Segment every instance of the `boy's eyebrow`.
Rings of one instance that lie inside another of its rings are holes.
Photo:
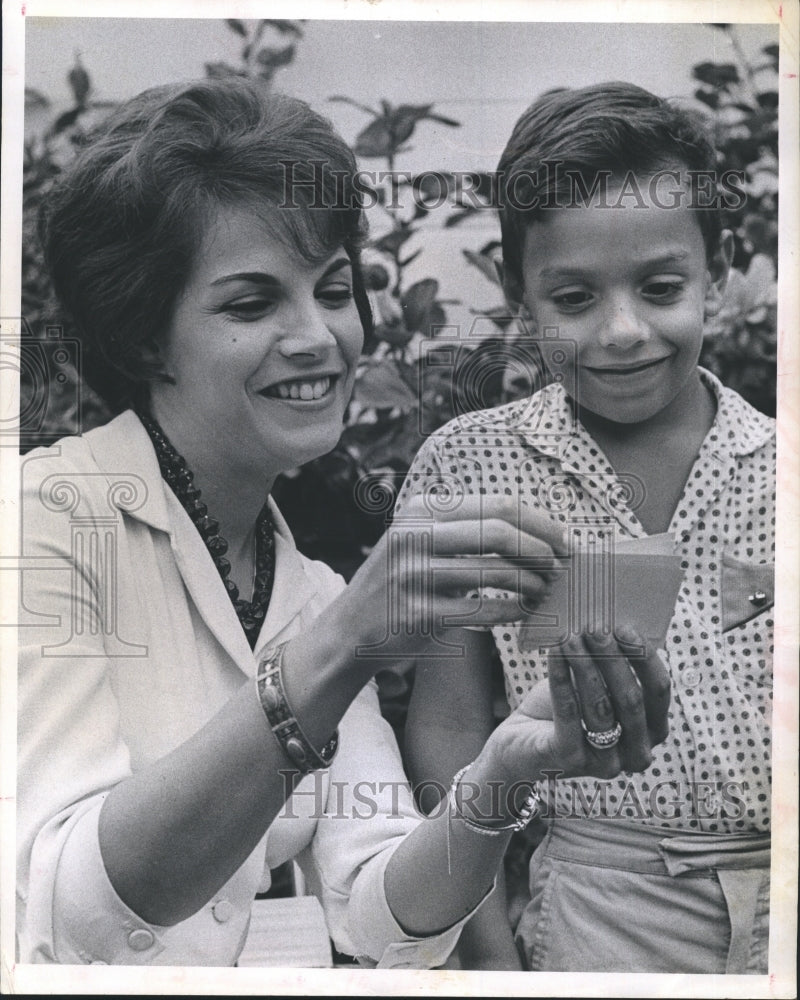
[[[648,270],[653,268],[682,262],[689,255],[689,251],[683,250],[675,250],[652,258],[643,260],[640,265],[639,270]],[[580,277],[586,274],[591,268],[584,267],[557,266],[541,268],[538,273],[540,278],[563,277]]]

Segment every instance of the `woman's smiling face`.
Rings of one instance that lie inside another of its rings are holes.
[[[151,393],[152,410],[179,451],[201,462],[240,473],[247,469],[269,478],[330,451],[339,439],[363,341],[363,330],[354,299],[351,265],[347,253],[340,249],[320,263],[310,263],[273,235],[261,215],[247,206],[221,207],[200,244],[188,282],[177,303],[161,346],[161,359],[174,384],[154,383]]]

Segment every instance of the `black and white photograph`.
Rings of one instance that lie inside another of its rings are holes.
[[[0,636],[2,659],[0,970],[3,992],[32,994],[796,997],[800,383],[798,379],[798,4],[745,0],[460,3],[388,0],[275,3],[32,0],[3,8],[2,249],[0,260]]]

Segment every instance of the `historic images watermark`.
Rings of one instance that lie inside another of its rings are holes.
[[[379,204],[393,211],[420,208],[428,212],[446,207],[496,210],[506,207],[521,212],[590,207],[613,208],[654,206],[663,210],[685,207],[695,210],[741,210],[747,199],[744,170],[692,170],[663,167],[644,177],[630,170],[622,174],[601,168],[589,176],[559,160],[545,160],[534,170],[516,169],[512,174],[490,173],[488,185],[473,172],[359,170],[354,173],[333,169],[325,159],[313,159],[306,162],[282,161],[284,196],[278,208],[331,209],[372,208]]]
[[[519,781],[509,785],[494,780],[480,785],[463,778],[459,784],[459,810],[470,819],[487,825],[502,823],[533,791],[540,795],[539,818],[628,820],[635,819],[661,822],[675,820],[735,820],[745,817],[747,782],[730,780],[655,780],[647,787],[629,780],[621,790],[616,783],[570,779],[560,780],[563,772],[546,769],[539,780]],[[379,815],[400,819],[404,814],[401,800],[411,795],[411,784],[392,781],[328,781],[319,773],[299,788],[296,784],[296,771],[281,771],[286,793],[285,818],[298,818],[301,814],[314,819],[369,820]],[[449,807],[449,788],[435,780],[423,780],[414,787],[419,799],[428,792],[437,803],[427,814],[432,817],[442,816]],[[612,793],[617,797],[613,803],[609,800]]]

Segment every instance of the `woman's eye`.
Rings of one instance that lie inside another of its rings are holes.
[[[656,301],[665,302],[669,302],[675,299],[681,292],[683,288],[683,284],[678,281],[672,281],[660,280],[648,282],[643,289],[643,293],[649,298]]]
[[[324,304],[332,308],[340,307],[350,302],[353,297],[353,291],[351,286],[346,284],[336,284],[322,289],[317,293],[320,300]]]
[[[261,296],[260,297],[244,299],[229,303],[225,307],[225,311],[234,318],[247,320],[259,318],[264,315],[271,309],[274,304],[275,300]]]
[[[567,290],[569,291],[558,292],[552,295],[552,300],[558,308],[568,310],[577,310],[584,307],[590,303],[592,299],[591,293],[583,290]]]

